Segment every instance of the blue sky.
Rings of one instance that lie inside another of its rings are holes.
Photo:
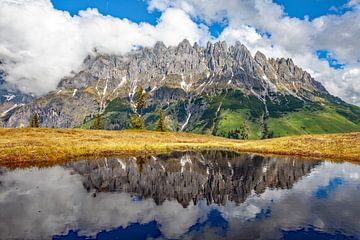
[[[306,16],[308,16],[310,20],[323,15],[332,14],[340,14],[349,9],[347,9],[342,7],[349,1],[345,0],[275,0],[275,2],[284,7],[285,11],[288,15],[292,17],[296,17],[302,19]],[[336,11],[333,9],[339,9]]]
[[[77,14],[80,10],[84,10],[88,8],[96,8],[104,15],[110,15],[116,17],[122,18],[126,18],[132,21],[137,23],[142,22],[146,22],[150,23],[154,25],[160,16],[160,12],[156,11],[151,12],[151,13],[147,11],[147,2],[140,0],[75,0],[51,0],[55,8],[60,10],[64,10],[68,11],[72,15]]]
[[[97,8],[102,14],[122,18],[127,18],[135,22],[148,22],[154,25],[160,16],[160,12],[156,11],[150,12],[147,11],[147,2],[144,0],[82,0],[73,1],[75,0],[51,0],[56,9],[69,11],[73,15],[77,14],[79,10],[84,10],[88,8]],[[328,14],[336,14],[343,13],[343,11],[348,9],[342,7],[349,1],[345,0],[303,0],[299,1],[293,0],[274,0],[274,2],[284,7],[284,9],[288,16],[295,17],[302,19],[307,16],[311,19]],[[216,35],[221,27],[214,24],[213,31]],[[334,7],[339,11],[333,11]]]

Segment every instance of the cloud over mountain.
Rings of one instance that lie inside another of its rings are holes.
[[[247,1],[225,0],[220,4],[215,0],[204,1],[190,0],[149,0],[149,11],[156,9],[164,11],[170,7],[180,8],[193,17],[202,19],[209,24],[219,21],[225,22],[227,26],[219,37],[222,40],[226,40],[231,43],[238,40],[246,44],[253,52],[260,48],[267,56],[278,57],[282,56],[294,58],[295,62],[311,73],[328,88],[330,92],[356,104],[360,104],[360,75],[355,73],[360,72],[360,44],[358,40],[360,36],[360,6],[359,1],[351,0],[343,8],[352,9],[341,15],[326,15],[310,20],[306,17],[302,19],[294,18],[287,15],[282,7],[271,0],[257,0]],[[346,66],[342,69],[336,69],[330,68],[327,60],[319,60],[315,54],[317,50],[328,50],[334,58]]]
[[[95,9],[88,9],[84,11],[80,11],[78,16],[71,17],[68,12],[56,10],[48,0],[5,0],[0,3],[0,58],[5,60],[5,70],[8,74],[7,81],[14,83],[24,91],[39,94],[43,94],[55,88],[62,77],[77,69],[85,57],[96,48],[98,52],[120,54],[130,51],[135,46],[153,46],[158,39],[169,45],[175,45],[186,37],[191,42],[197,41],[201,42],[209,38],[207,29],[193,22],[189,16],[181,9],[168,9],[164,11],[156,26],[145,23],[137,24],[125,19],[121,19],[102,15]]]

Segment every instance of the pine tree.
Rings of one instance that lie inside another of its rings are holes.
[[[148,97],[146,91],[142,88],[144,87],[139,87],[135,94],[135,102],[136,108],[142,115],[142,110],[146,107],[147,99]]]
[[[103,129],[103,122],[101,117],[99,113],[96,115],[93,125],[89,128],[97,130],[99,129]]]
[[[132,114],[130,118],[130,121],[132,129],[144,129],[144,123],[143,119],[136,114]]]
[[[32,116],[29,127],[32,128],[39,128],[40,126],[40,121],[39,117],[37,113],[36,113]]]
[[[146,158],[144,157],[139,156],[141,157],[136,158],[136,163],[139,170],[140,174],[143,172],[144,166],[146,162]]]
[[[240,127],[239,133],[240,139],[244,139],[242,140],[248,139],[249,135],[249,128],[247,122],[247,121],[246,119]]]
[[[158,119],[156,130],[159,131],[163,131],[163,132],[167,130],[167,127],[165,121],[165,116],[164,112],[162,108],[160,108],[159,113],[159,121]]]
[[[273,132],[269,131],[268,124],[267,125],[268,116],[265,114],[263,114],[261,121],[261,139],[268,139],[273,137]]]
[[[238,129],[234,129],[236,130],[230,130],[227,135],[228,138],[233,139],[240,139],[240,137],[241,131]]]
[[[148,97],[146,92],[143,87],[140,86],[135,93],[134,97],[135,103],[135,105],[137,113],[132,114],[130,118],[130,122],[132,129],[144,129],[144,121],[142,115],[143,114],[143,110],[146,106]]]

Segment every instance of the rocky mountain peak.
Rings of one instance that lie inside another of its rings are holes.
[[[262,53],[263,52],[257,51],[254,57],[254,59],[259,65],[264,66],[267,64],[267,60],[266,56]]]
[[[162,52],[166,51],[167,48],[165,44],[161,41],[157,41],[154,46],[154,51],[156,54],[160,54]]]
[[[150,97],[168,98],[163,104],[168,104],[182,96],[186,96],[191,99],[204,94],[213,95],[226,90],[237,90],[248,96],[254,97],[265,104],[265,98],[279,94],[295,96],[295,98],[312,100],[320,93],[327,93],[324,87],[313,79],[310,75],[295,65],[291,59],[267,59],[263,53],[257,52],[254,57],[244,44],[237,42],[231,46],[224,42],[207,43],[206,47],[199,46],[196,42],[193,46],[185,39],[174,47],[168,47],[162,42],[158,42],[152,47],[139,48],[123,55],[117,55],[94,53],[85,58],[81,70],[61,80],[56,90],[36,101],[16,111],[7,121],[7,126],[18,126],[27,124],[28,120],[35,111],[45,118],[45,126],[71,127],[78,126],[98,112],[104,112],[109,103],[115,99],[124,99],[131,103],[136,90],[140,85],[149,92]],[[182,119],[184,125],[182,129],[186,126],[186,119]],[[186,112],[191,111],[188,105]],[[171,93],[167,92],[163,89],[168,89]]]
[[[185,53],[190,53],[193,49],[192,45],[190,43],[187,39],[184,39],[182,42],[181,41],[177,47],[178,50],[181,51]]]

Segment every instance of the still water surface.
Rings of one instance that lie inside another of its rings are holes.
[[[360,166],[349,163],[337,163],[246,155],[217,151],[208,151],[196,153],[174,153],[162,156],[141,158],[119,158],[73,162],[66,165],[47,168],[33,168],[13,170],[0,169],[0,239],[360,239]]]

